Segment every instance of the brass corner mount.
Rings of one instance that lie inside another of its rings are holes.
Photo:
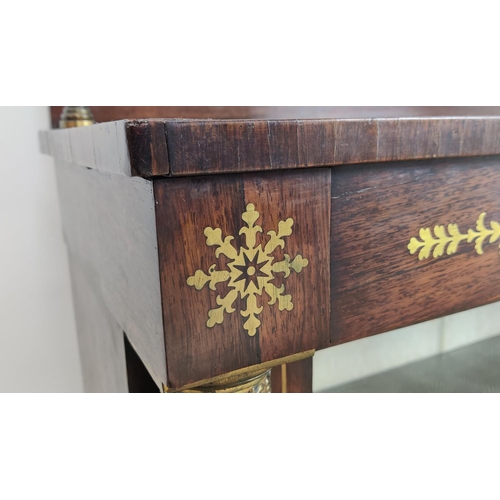
[[[75,127],[88,126],[94,124],[95,120],[91,111],[88,106],[65,106],[61,114],[59,122],[59,128],[71,128]]]

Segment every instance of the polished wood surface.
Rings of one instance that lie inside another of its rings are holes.
[[[284,119],[356,118],[388,118],[411,117],[454,116],[500,116],[500,107],[492,106],[474,107],[464,106],[322,106],[178,106],[90,106],[96,122],[105,122],[126,119],[175,118],[198,119],[267,119],[271,120]],[[51,118],[53,128],[58,128],[63,106],[51,106]]]
[[[169,386],[175,388],[199,380],[247,366],[272,360],[328,344],[330,327],[329,272],[330,171],[326,168],[306,171],[301,171],[155,180],[155,189],[160,267]],[[223,237],[234,236],[234,244],[237,249],[245,245],[245,237],[238,235],[243,225],[242,215],[248,203],[253,203],[260,216],[257,223],[264,231],[257,235],[257,245],[268,242],[267,232],[277,230],[280,221],[292,218],[294,222],[292,235],[285,237],[285,247],[274,250],[275,261],[282,261],[286,252],[292,259],[299,254],[309,260],[309,264],[298,274],[292,271],[286,280],[279,272],[273,282],[278,288],[283,284],[286,293],[292,295],[293,309],[280,311],[277,304],[268,305],[269,298],[265,293],[257,298],[257,304],[264,307],[259,317],[261,324],[256,335],[252,337],[243,329],[244,318],[239,314],[245,307],[245,301],[238,298],[234,305],[236,312],[225,315],[223,323],[210,328],[206,326],[209,309],[216,308],[217,295],[225,296],[229,291],[226,283],[218,283],[214,291],[205,286],[201,291],[187,285],[186,279],[200,269],[207,273],[212,264],[217,264],[217,268],[227,269],[228,259],[223,255],[216,259],[215,247],[206,246],[205,227],[221,228]]]
[[[149,178],[170,176],[177,177],[205,174],[237,173],[259,171],[338,166],[338,165],[454,157],[500,155],[500,117],[465,118],[435,118],[315,120],[163,120],[121,121],[71,129],[55,130],[41,135],[42,147],[55,157],[83,166]]]
[[[500,154],[500,118],[423,118],[409,119],[330,120],[234,121],[215,120],[184,121],[166,120],[165,125],[170,163],[169,171],[172,176],[178,176],[209,173],[228,173],[313,167],[445,157],[489,155]]]
[[[135,122],[133,126],[127,126],[126,129],[128,148],[132,175],[140,175],[147,178],[159,175],[168,175],[170,172],[169,161],[166,138],[164,121],[147,120],[143,122]]]
[[[453,159],[332,168],[331,270],[332,296],[332,343],[336,344],[391,330],[500,300],[500,259],[498,243],[484,245],[484,255],[477,255],[473,243],[461,242],[456,254],[419,260],[416,254],[411,255],[407,247],[412,237],[418,237],[420,228],[433,228],[437,225],[457,224],[462,233],[475,228],[479,213],[487,212],[487,221],[500,221],[500,157]]]

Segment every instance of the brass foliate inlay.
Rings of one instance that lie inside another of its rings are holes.
[[[443,256],[445,251],[449,255],[457,253],[460,242],[465,240],[469,243],[475,243],[475,251],[480,255],[484,254],[483,245],[486,239],[489,238],[489,243],[494,243],[500,239],[500,224],[495,221],[490,221],[490,228],[486,227],[484,221],[486,213],[484,212],[480,214],[476,224],[476,229],[468,229],[467,234],[462,234],[459,229],[457,224],[449,224],[446,231],[445,226],[439,225],[434,227],[434,236],[430,228],[421,228],[419,232],[420,240],[414,237],[412,237],[407,247],[412,255],[419,251],[418,256],[419,260],[427,259],[432,252],[433,257],[436,258]]]
[[[285,242],[283,238],[292,234],[293,219],[289,218],[285,221],[280,221],[278,225],[278,232],[272,231],[267,232],[268,240],[263,249],[262,244],[256,245],[256,233],[262,233],[262,228],[255,224],[261,215],[255,210],[255,206],[251,203],[246,206],[246,210],[241,216],[246,225],[240,229],[239,234],[245,236],[247,248],[241,247],[239,251],[230,243],[234,236],[226,236],[223,240],[221,228],[206,227],[204,231],[207,246],[216,246],[215,256],[222,254],[228,257],[230,261],[227,265],[230,270],[216,270],[216,263],[209,267],[208,274],[199,269],[187,279],[187,284],[200,290],[208,283],[209,288],[215,291],[217,283],[226,282],[230,290],[224,297],[217,295],[216,302],[219,307],[212,309],[208,312],[207,326],[212,327],[223,322],[225,312],[229,314],[235,312],[234,303],[238,297],[245,301],[245,308],[240,313],[246,320],[243,326],[249,336],[254,336],[261,323],[257,316],[262,312],[263,307],[257,307],[257,295],[262,296],[264,290],[269,298],[268,305],[274,305],[277,301],[279,310],[292,310],[293,306],[291,294],[285,294],[285,285],[278,288],[271,282],[275,279],[274,273],[283,273],[285,279],[289,277],[291,270],[299,274],[308,264],[308,259],[304,258],[299,254],[292,260],[288,254],[284,253],[284,260],[275,262],[272,253],[277,247],[284,248]]]

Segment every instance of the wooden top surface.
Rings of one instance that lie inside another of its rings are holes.
[[[108,169],[103,163],[118,153],[122,156],[120,171],[128,175],[139,175],[146,178],[245,172],[316,167],[327,167],[339,165],[451,157],[483,156],[500,154],[500,116],[486,116],[486,112],[498,111],[498,108],[472,108],[483,111],[484,116],[371,118],[287,119],[279,120],[225,119],[166,119],[124,120],[75,129],[54,130],[41,137],[43,151],[84,166]],[[102,158],[101,167],[95,165],[97,157]]]
[[[191,119],[244,119],[259,120],[263,119],[276,120],[288,119],[371,118],[433,117],[446,116],[500,116],[500,107],[442,106],[89,106],[95,118],[98,123],[128,119],[182,118]],[[57,129],[60,116],[63,110],[63,106],[52,106],[51,110],[52,126]]]

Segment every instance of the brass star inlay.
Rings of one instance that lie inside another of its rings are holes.
[[[224,312],[231,314],[235,311],[233,305],[237,298],[244,300],[246,308],[240,314],[247,319],[243,326],[249,336],[254,336],[261,323],[257,316],[262,312],[263,307],[258,307],[256,296],[262,296],[264,290],[269,298],[268,304],[272,305],[278,302],[279,310],[291,311],[293,307],[291,294],[284,294],[285,286],[278,288],[271,282],[275,279],[274,273],[282,273],[287,279],[293,269],[297,274],[308,265],[308,259],[304,258],[299,254],[292,261],[288,254],[284,253],[284,260],[275,262],[272,253],[277,247],[284,248],[285,244],[283,238],[292,234],[293,219],[289,218],[285,221],[280,221],[278,225],[278,233],[270,231],[266,234],[269,238],[263,249],[261,243],[256,247],[256,233],[262,233],[262,228],[255,223],[261,215],[255,210],[254,204],[249,203],[241,217],[247,226],[240,229],[239,234],[245,235],[247,248],[242,247],[239,251],[230,243],[234,236],[226,236],[223,241],[221,228],[206,227],[204,231],[207,246],[218,246],[215,252],[216,257],[223,253],[231,260],[228,264],[229,270],[216,270],[216,263],[209,267],[208,275],[201,270],[197,270],[194,275],[187,278],[187,284],[200,290],[208,283],[210,290],[216,290],[215,284],[226,281],[230,290],[224,297],[217,295],[216,302],[219,307],[212,309],[208,312],[207,326],[212,327],[223,322],[224,318]]]

